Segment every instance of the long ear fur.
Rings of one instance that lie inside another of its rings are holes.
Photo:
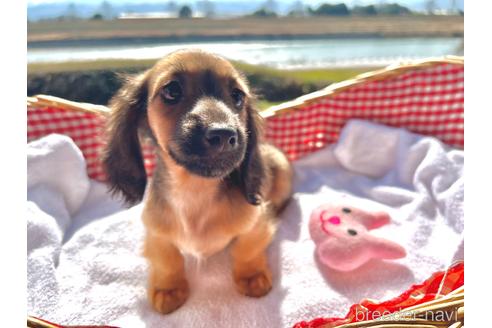
[[[248,137],[248,142],[245,157],[241,164],[239,173],[240,177],[240,182],[242,190],[248,202],[253,205],[259,205],[261,202],[261,196],[262,185],[265,175],[265,170],[259,147],[262,129],[262,119],[257,110],[250,106],[247,108],[248,114],[247,121]]]
[[[108,142],[104,150],[103,159],[103,163],[112,192],[122,194],[127,204],[132,205],[137,203],[142,200],[146,186],[147,180],[139,138],[139,127],[146,117],[147,89],[147,72],[128,78],[122,87],[111,100],[109,104],[111,112],[108,122]]]

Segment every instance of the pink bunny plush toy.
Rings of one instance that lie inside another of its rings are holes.
[[[383,212],[376,212],[372,213],[351,206],[326,204],[317,208],[312,212],[309,223],[309,228],[311,236],[316,245],[316,253],[321,263],[336,270],[343,271],[350,271],[359,267],[371,259],[396,259],[404,257],[406,253],[404,248],[394,242],[381,238],[376,237],[370,234],[369,230],[377,228],[389,223],[390,219],[389,215]]]

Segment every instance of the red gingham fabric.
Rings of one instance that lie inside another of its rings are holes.
[[[27,107],[27,138],[28,142],[32,141],[53,133],[62,134],[70,137],[81,150],[86,161],[88,177],[100,181],[105,181],[106,176],[102,166],[101,158],[102,150],[106,140],[104,135],[106,121],[105,117],[96,114],[79,112],[50,107],[45,108]],[[144,144],[142,147],[144,155],[144,160],[147,171],[151,173],[155,167],[154,154],[151,146]]]
[[[337,141],[340,131],[349,119],[356,118],[378,122],[386,125],[405,128],[416,133],[434,136],[445,143],[458,148],[463,148],[464,142],[464,69],[463,65],[441,64],[425,68],[412,70],[394,77],[353,86],[334,95],[317,100],[287,114],[271,117],[267,119],[266,137],[285,152],[292,161]]]
[[[352,118],[363,119],[398,127],[404,127],[413,132],[437,137],[445,143],[461,149],[464,144],[464,66],[457,64],[441,64],[415,69],[391,77],[356,85],[331,96],[325,97],[288,113],[266,118],[266,138],[285,152],[290,160],[295,160],[320,149],[329,144],[336,142],[340,131],[348,120]],[[104,140],[104,118],[95,114],[74,112],[55,108],[40,108],[28,107],[28,142],[52,133],[60,133],[71,137],[80,148],[86,158],[88,175],[95,180],[104,181],[105,177],[100,160],[100,154]],[[143,146],[146,171],[151,174],[155,165],[153,152],[150,146]]]
[[[308,322],[302,321],[294,325],[294,328],[315,328],[323,326],[330,327],[334,327],[350,323],[377,319],[383,313],[388,314],[403,310],[407,308],[433,300],[440,296],[446,295],[464,285],[464,262],[459,262],[445,271],[436,272],[432,276],[422,283],[411,286],[409,289],[400,295],[390,300],[382,302],[376,302],[366,299],[357,304],[352,305],[348,313],[345,318],[317,318]]]
[[[87,172],[90,177],[97,180],[103,181],[105,177],[100,160],[100,153],[102,148],[103,142],[105,118],[95,114],[78,112],[49,107],[50,108],[41,108],[27,107],[27,138],[28,142],[53,133],[62,134],[70,137],[81,150],[85,158],[87,165]]]

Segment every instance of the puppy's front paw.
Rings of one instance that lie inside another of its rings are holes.
[[[244,295],[254,297],[260,297],[265,295],[271,290],[272,286],[272,281],[271,274],[268,270],[264,270],[256,273],[252,275],[234,275],[235,284],[239,292]]]
[[[166,314],[170,313],[174,311],[184,304],[187,299],[189,295],[189,288],[186,280],[174,288],[162,289],[154,287],[149,289],[150,299],[154,309],[161,313]]]

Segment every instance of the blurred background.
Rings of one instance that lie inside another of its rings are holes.
[[[329,84],[353,77],[357,74],[402,61],[447,55],[462,55],[464,48],[464,0],[406,0],[394,1],[372,0],[323,1],[279,0],[256,1],[214,0],[189,1],[181,0],[168,1],[144,0],[103,1],[97,0],[29,0],[27,10],[27,66],[28,74],[27,95],[46,94],[62,97],[71,100],[105,105],[121,84],[118,73],[136,73],[150,67],[159,58],[176,49],[194,47],[215,52],[233,61],[236,66],[246,74],[260,101],[261,109],[325,87]]]

